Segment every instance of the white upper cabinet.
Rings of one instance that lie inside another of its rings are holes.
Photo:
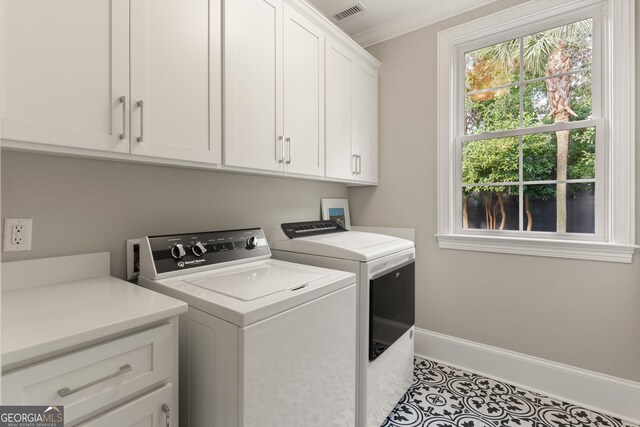
[[[326,60],[326,177],[361,182],[378,183],[378,71],[364,64],[355,54],[333,39],[327,37]]]
[[[2,34],[4,51],[2,81],[4,92],[4,103],[2,111],[2,138],[8,140],[121,152],[129,152],[128,131],[128,104],[119,100],[124,97],[127,102],[129,91],[129,0],[2,0],[0,30]]]
[[[220,162],[221,142],[221,84],[220,49],[221,23],[220,0],[196,0],[185,2],[173,0],[1,0],[4,9],[3,42],[5,53],[3,83],[5,95],[5,105],[2,112],[2,139],[175,159],[213,163]]]
[[[324,107],[325,103],[324,92],[324,34],[317,26],[290,7],[285,4],[284,13],[284,132],[286,150],[285,157],[285,172],[324,176]]]
[[[356,180],[366,182],[377,183],[378,179],[378,71],[361,63],[355,66],[353,70],[352,126],[352,152],[357,156]]]
[[[332,38],[327,38],[326,53],[326,174],[327,178],[350,179],[355,179],[356,165],[355,159],[352,155],[351,141],[352,135],[352,71],[354,67],[354,61],[350,52]]]
[[[228,165],[276,171],[280,170],[284,151],[282,111],[282,90],[283,84],[282,59],[283,5],[281,0],[234,0],[226,2],[224,11],[225,33],[224,42],[225,98],[224,163]]]
[[[212,163],[218,163],[221,157],[220,128],[220,96],[219,91],[220,83],[220,0],[131,0],[131,152],[135,154]],[[212,87],[214,95],[209,94]]]
[[[303,0],[0,0],[0,51],[3,55],[0,71],[3,99],[0,112],[2,147],[145,162],[308,177],[368,184],[377,182],[377,142],[378,62]]]
[[[310,175],[324,176],[324,33],[308,19],[280,0],[236,0],[225,4],[225,114],[224,165]]]

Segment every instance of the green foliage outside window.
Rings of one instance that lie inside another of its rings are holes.
[[[586,20],[485,48],[465,54],[466,64],[465,82],[467,92],[474,92],[465,98],[465,126],[467,134],[478,134],[572,121],[590,119],[592,112],[591,76],[589,70],[523,84],[523,100],[522,125],[520,121],[520,85],[496,88],[520,81],[520,44],[522,40],[524,79],[536,79],[591,67],[591,20]],[[505,222],[504,197],[519,195],[519,138],[522,138],[523,181],[540,181],[595,178],[595,128],[581,128],[572,130],[531,134],[520,137],[493,138],[467,142],[462,146],[462,183],[467,184],[517,183],[509,186],[493,185],[463,187],[463,226],[468,227],[468,200],[472,198],[484,204],[486,211],[486,228],[504,229]],[[548,185],[524,185],[523,201],[529,231],[534,221],[531,212],[531,200],[558,199],[558,231],[565,231],[566,218],[562,217],[566,208],[566,184]],[[592,187],[591,182],[572,186],[574,195],[577,189]]]

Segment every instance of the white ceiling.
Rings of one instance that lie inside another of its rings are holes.
[[[307,0],[322,13],[329,18],[333,15],[355,5],[358,1],[366,8],[368,12],[358,14],[340,21],[336,24],[359,43],[365,47],[406,33],[466,11],[482,6],[496,0]]]

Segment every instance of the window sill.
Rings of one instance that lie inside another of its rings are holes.
[[[521,238],[494,236],[485,236],[454,234],[436,234],[441,249],[451,249],[512,254],[561,258],[624,263],[631,263],[636,245],[628,245],[598,242],[570,241],[529,238]]]

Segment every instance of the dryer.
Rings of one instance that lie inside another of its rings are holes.
[[[357,276],[358,348],[357,353],[358,391],[356,423],[358,427],[379,427],[413,382],[415,303],[415,249],[412,241],[379,234],[347,230],[334,221],[310,221],[283,224],[269,236],[273,257],[278,259],[352,272]]]
[[[246,229],[145,237],[140,245],[141,261],[140,285],[189,303],[188,313],[180,317],[180,425],[184,427],[293,426],[355,426],[356,372],[356,293],[355,274],[271,259],[271,252],[261,228]]]

